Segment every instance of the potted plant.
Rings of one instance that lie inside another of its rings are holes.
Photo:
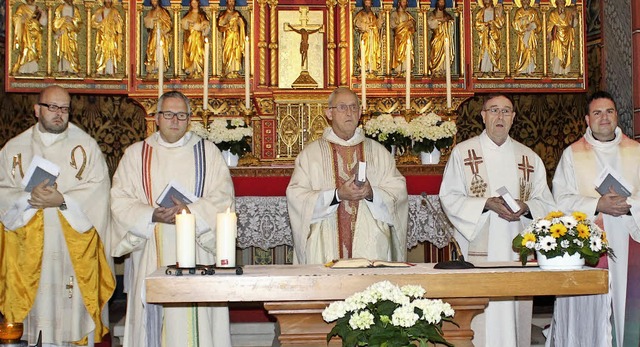
[[[438,164],[441,150],[452,145],[457,128],[453,121],[444,121],[436,113],[431,113],[417,117],[409,123],[411,138],[413,141],[413,151],[421,154],[421,160],[423,164]]]
[[[384,145],[394,156],[396,149],[402,151],[407,150],[411,142],[410,135],[409,124],[404,117],[400,116],[393,117],[391,114],[381,114],[376,117],[369,120],[364,125],[365,134],[369,137],[374,139]]]
[[[237,166],[238,159],[246,153],[251,151],[250,141],[253,133],[253,129],[245,123],[244,119],[239,117],[227,118],[215,118],[209,125],[207,131],[200,122],[191,122],[191,131],[214,142],[221,151],[225,160],[229,166]]]
[[[442,301],[423,298],[425,291],[421,286],[406,285],[401,288],[387,281],[373,284],[363,291],[356,293],[343,301],[332,302],[323,312],[323,319],[327,322],[337,322],[327,336],[327,343],[334,336],[339,336],[342,340],[342,346],[379,346],[394,347],[413,346],[413,342],[418,342],[420,347],[426,347],[428,342],[449,346],[453,346],[443,338],[442,325],[444,321],[453,322],[454,311],[449,304]]]
[[[580,268],[585,262],[590,265],[596,265],[601,255],[606,254],[614,258],[613,250],[609,246],[606,234],[602,229],[588,219],[586,214],[581,212],[573,212],[570,216],[558,211],[553,211],[543,218],[537,218],[532,223],[513,239],[513,249],[519,253],[522,264],[526,263],[530,255],[536,252],[538,262],[541,268],[552,269],[565,269]]]

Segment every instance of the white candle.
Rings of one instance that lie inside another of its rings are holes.
[[[226,212],[217,214],[216,238],[216,267],[235,267],[236,261],[235,257],[237,228],[237,219],[236,214],[227,209]]]
[[[250,49],[249,38],[247,35],[245,38],[244,53],[245,75],[245,109],[250,110]]]
[[[444,46],[445,54],[445,63],[446,85],[447,110],[450,110],[452,106],[452,95],[451,72],[451,63],[450,48],[449,39],[445,38]]]
[[[362,105],[363,111],[366,111],[367,106],[366,99],[366,72],[365,51],[365,45],[364,40],[361,40],[360,47],[360,51],[361,59],[360,64],[361,68],[361,72],[362,94]]]
[[[406,86],[405,105],[405,109],[410,109],[410,88],[411,66],[411,61],[412,49],[411,42],[410,38],[407,42],[407,47],[405,57],[405,82]]]
[[[209,38],[205,38],[204,49],[205,55],[204,53],[204,57],[203,90],[203,111],[208,111],[208,86],[209,64],[209,53],[210,45],[208,39]]]
[[[164,66],[163,44],[161,38],[161,31],[158,23],[156,34],[156,57],[158,76],[158,98],[162,97],[163,91]]]
[[[195,251],[196,247],[195,234],[195,215],[186,212],[186,210],[182,210],[182,213],[176,215],[176,265],[180,268],[194,268],[196,264],[195,259]]]

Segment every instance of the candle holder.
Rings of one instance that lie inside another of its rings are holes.
[[[194,274],[199,271],[201,275],[212,275],[216,272],[213,270],[214,266],[212,265],[204,265],[198,264],[194,267],[179,267],[177,263],[176,265],[169,265],[165,271],[165,274],[170,275],[182,276],[184,271],[190,274]]]

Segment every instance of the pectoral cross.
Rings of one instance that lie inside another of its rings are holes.
[[[324,24],[308,24],[309,19],[308,14],[309,10],[308,7],[300,7],[299,11],[300,13],[300,24],[293,25],[288,22],[284,23],[284,32],[293,31],[301,35],[300,45],[301,63],[301,74],[291,86],[296,87],[302,88],[303,87],[312,88],[317,87],[317,82],[308,74],[308,60],[309,36],[318,32],[323,32]]]
[[[73,296],[73,291],[74,285],[73,281],[74,277],[70,275],[68,284],[66,284],[65,288],[67,289],[68,293],[68,298],[72,298]]]

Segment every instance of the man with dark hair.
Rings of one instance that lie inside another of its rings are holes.
[[[8,322],[24,322],[24,339],[34,345],[40,331],[45,346],[56,347],[82,345],[92,346],[108,333],[108,301],[115,288],[108,242],[110,180],[104,156],[95,140],[69,121],[71,97],[65,89],[56,85],[45,88],[41,93],[34,108],[37,123],[8,142],[0,152],[0,232],[0,310]],[[60,172],[52,183],[51,179],[35,180],[36,185],[30,191],[22,185],[23,178],[28,177],[30,164],[36,162],[42,167],[57,166]]]
[[[534,218],[546,216],[555,206],[547,184],[545,167],[539,156],[526,146],[510,138],[509,131],[516,116],[511,99],[503,94],[492,94],[486,98],[481,113],[486,129],[482,134],[454,146],[444,172],[442,185],[439,193],[443,209],[457,230],[456,238],[459,242],[466,259],[472,261],[516,261],[519,255],[512,250],[512,240]],[[484,313],[474,318],[471,325],[475,333],[473,343],[477,346],[530,346],[532,305],[532,300],[509,301],[504,299],[491,301]],[[505,188],[518,206],[510,206],[503,197]]]
[[[597,266],[608,268],[610,289],[609,294],[562,298],[557,299],[550,339],[552,346],[610,346],[613,340],[615,346],[639,346],[640,316],[640,258],[638,254],[640,250],[640,157],[640,144],[624,135],[618,125],[618,116],[616,104],[612,96],[607,92],[599,91],[588,97],[585,119],[587,126],[584,136],[565,150],[557,167],[553,181],[553,193],[559,208],[565,212],[582,211],[606,232],[610,247],[615,251],[616,261],[608,261],[605,256]],[[627,193],[601,181],[608,173],[627,188]],[[574,318],[582,323],[573,324],[567,320]]]
[[[234,190],[229,170],[216,146],[188,130],[192,114],[188,98],[179,92],[171,91],[160,96],[155,117],[159,130],[144,140],[131,145],[126,151],[113,178],[112,200],[114,256],[130,255],[125,264],[125,287],[129,288],[123,347],[168,347],[193,345],[203,347],[227,347],[231,345],[230,337],[228,308],[221,305],[205,304],[162,307],[145,302],[145,277],[159,268],[176,264],[176,214],[184,211],[195,215],[196,243],[196,264],[215,265],[216,237],[216,215],[234,207]],[[157,202],[159,196],[170,183],[192,193],[198,199],[188,204],[171,197],[174,206],[160,206]]]

